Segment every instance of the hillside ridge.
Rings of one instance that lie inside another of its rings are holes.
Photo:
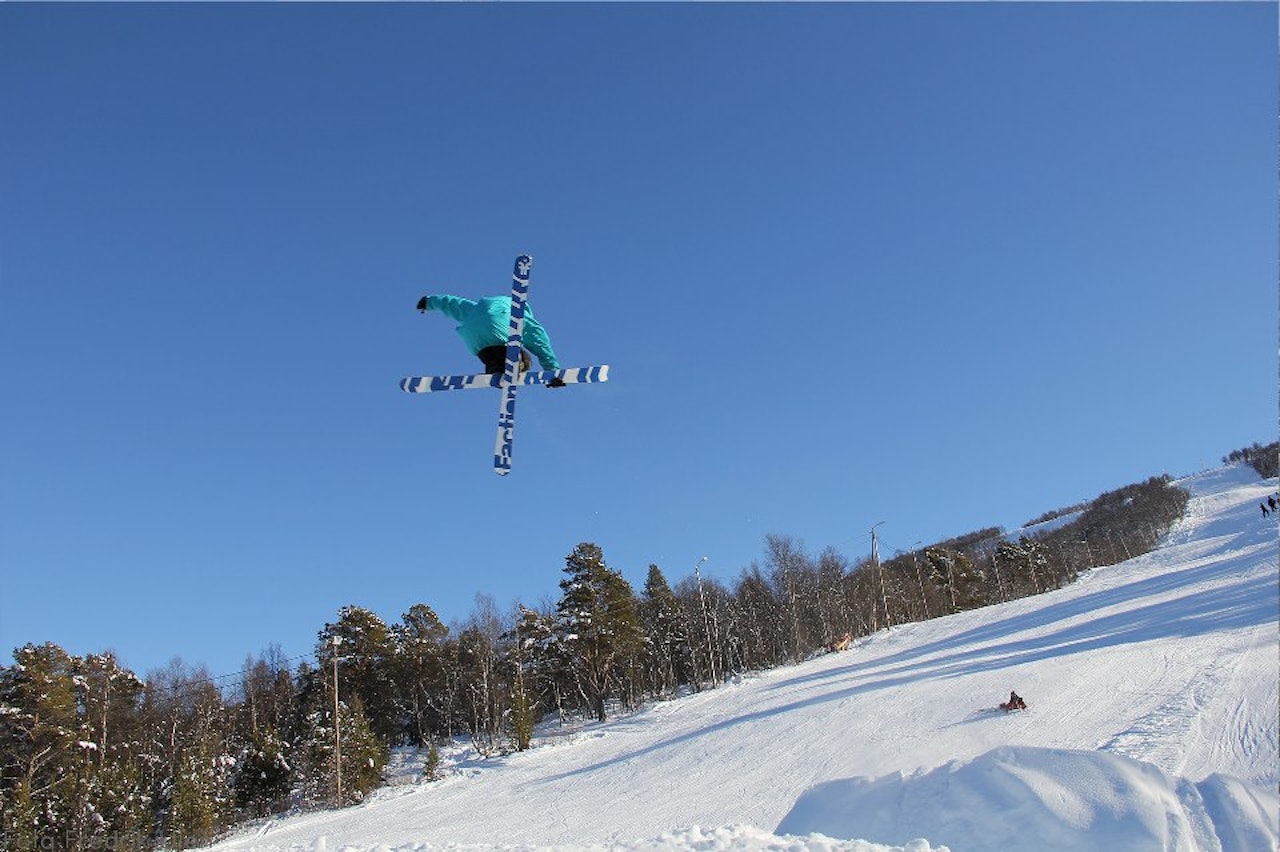
[[[990,790],[976,790],[965,826],[938,824],[930,814],[960,806],[930,798],[942,768],[990,765],[1017,772],[999,749],[1025,749],[1046,782],[1026,788],[1074,792],[1083,803],[1073,817],[1041,799],[1037,807],[1058,820],[1055,836],[1092,843],[1157,837],[1177,850],[1212,831],[1221,845],[1276,837],[1277,731],[1276,612],[1280,604],[1275,526],[1256,516],[1258,503],[1275,489],[1250,470],[1235,465],[1179,480],[1193,494],[1185,516],[1153,552],[1086,574],[1075,584],[1040,595],[878,632],[843,652],[736,680],[727,687],[655,704],[628,716],[544,734],[531,751],[485,760],[463,753],[447,754],[445,780],[393,787],[353,810],[276,820],[217,845],[219,851],[388,847],[399,850],[501,846],[521,848],[695,848],[803,848],[880,849],[928,838],[910,848],[990,849],[1013,827]],[[822,823],[822,807],[807,824],[785,819],[801,799],[824,784],[863,786],[897,777],[920,807],[897,815],[897,826],[920,825],[912,837],[852,836],[850,823]],[[1079,821],[1102,806],[1072,787],[1072,773],[1084,766],[1112,783],[1124,820],[1104,836]],[[1211,780],[1200,800],[1217,796],[1219,820],[1235,820],[1215,828],[1206,805],[1194,813],[1161,792]],[[1030,702],[1029,712],[1007,715],[993,710],[1013,687]],[[783,829],[815,833],[799,840],[764,833]],[[823,828],[846,832],[833,841]]]

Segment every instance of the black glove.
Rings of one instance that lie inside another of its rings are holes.
[[[566,384],[561,378],[557,377],[547,383],[547,387],[552,388],[562,388],[566,386]]]
[[[416,306],[417,310],[425,313],[427,309],[427,298],[429,297],[423,296],[418,302]]]

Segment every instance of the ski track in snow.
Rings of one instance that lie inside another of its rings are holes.
[[[429,784],[400,783],[379,791],[360,807],[272,820],[219,843],[218,852],[365,849],[423,852],[429,849],[824,849],[868,852],[990,849],[1017,834],[1019,814],[985,803],[1032,789],[1049,798],[1032,805],[1046,835],[1040,848],[1073,848],[1080,836],[1101,848],[1149,829],[1154,848],[1248,850],[1262,840],[1275,844],[1280,688],[1276,525],[1259,517],[1258,504],[1276,489],[1247,468],[1232,465],[1180,481],[1193,495],[1186,514],[1154,553],[1093,571],[1065,590],[897,628],[861,640],[852,650],[755,675],[601,724],[541,728],[533,750],[484,760],[457,748],[445,755],[450,777]],[[924,802],[898,822],[933,826],[955,837],[828,837],[822,827],[848,827],[848,814],[830,803],[893,790],[894,800]],[[1101,773],[1134,798],[1061,810],[1075,794],[1051,767],[1083,777]],[[933,819],[948,811],[989,826],[990,847],[970,829]],[[993,708],[1014,688],[1029,701],[1029,711],[1007,715]],[[1116,811],[1131,815],[1090,840],[1086,823]],[[996,777],[1007,779],[967,793],[949,786],[960,777]],[[804,833],[789,838],[773,834],[784,817]],[[811,825],[791,812],[799,801],[810,802]],[[1243,781],[1195,783],[1220,773]],[[1232,813],[1238,825],[1212,827]]]

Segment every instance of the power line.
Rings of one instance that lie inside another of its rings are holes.
[[[225,690],[248,683],[248,678],[259,668],[255,663],[253,667],[226,674],[197,677],[189,677],[184,674],[179,674],[180,682],[175,684],[156,683],[152,680],[143,682],[148,686],[167,690],[171,698],[182,699],[198,694],[204,687],[213,686],[221,693]],[[315,658],[313,654],[303,654],[274,661],[259,660],[259,664],[265,662],[272,674],[278,675],[281,671],[292,673],[292,664],[298,661]]]

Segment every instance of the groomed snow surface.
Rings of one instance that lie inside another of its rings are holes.
[[[1193,496],[1187,515],[1154,553],[1091,572],[1069,589],[879,633],[847,651],[765,673],[599,724],[542,728],[531,751],[483,760],[460,744],[443,756],[447,778],[429,783],[414,780],[415,754],[397,754],[401,775],[359,807],[263,822],[215,846],[221,852],[256,850],[423,852],[436,849],[705,850],[952,850],[1217,850],[1247,852],[1276,849],[1280,814],[1277,709],[1280,705],[1280,645],[1277,528],[1257,507],[1276,487],[1245,466],[1229,466],[1181,480]],[[1028,701],[1029,711],[1009,714],[993,709],[1013,688]]]

